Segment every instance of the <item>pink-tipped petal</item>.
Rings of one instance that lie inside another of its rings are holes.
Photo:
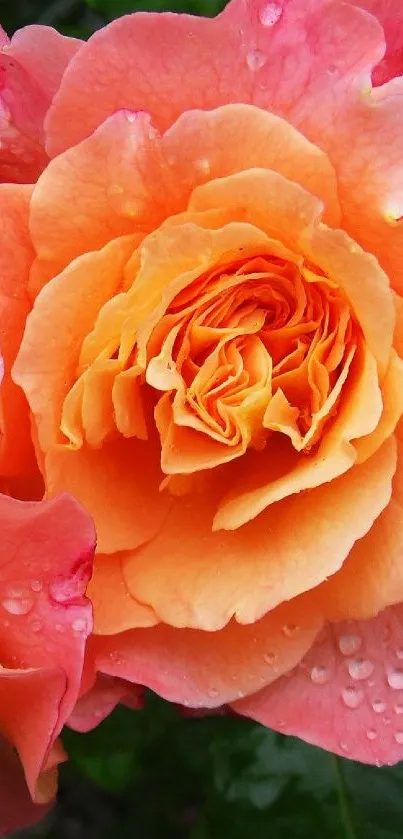
[[[79,699],[67,723],[73,730],[83,733],[91,730],[101,723],[113,710],[117,704],[123,702],[133,709],[141,709],[143,705],[143,688],[139,686],[130,684],[121,679],[98,674],[94,686]]]
[[[5,496],[0,496],[0,516],[2,536],[0,547],[0,661],[3,667],[0,671],[0,729],[19,751],[31,793],[35,795],[37,781],[46,761],[49,749],[75,705],[80,688],[86,640],[92,628],[91,604],[83,598],[91,570],[95,539],[93,525],[87,514],[72,497],[65,495],[46,502],[20,502]]]
[[[0,738],[0,836],[8,836],[15,831],[30,827],[43,818],[52,806],[52,802],[42,805],[33,803],[27,787],[20,761],[9,744]]]
[[[403,608],[398,606],[389,609],[367,622],[348,622],[328,625],[300,665],[288,676],[253,696],[232,705],[235,710],[285,734],[296,735],[314,744],[345,757],[377,765],[397,763],[403,756]]]

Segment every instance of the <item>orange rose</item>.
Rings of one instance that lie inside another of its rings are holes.
[[[99,548],[89,592],[94,608],[94,634],[89,645],[85,680],[88,707],[99,698],[105,714],[114,702],[105,699],[104,675],[147,686],[182,706],[214,708],[226,703],[266,724],[367,762],[393,762],[403,757],[403,739],[397,711],[385,734],[379,705],[403,707],[402,631],[401,500],[399,419],[403,411],[402,318],[401,150],[402,79],[394,78],[402,44],[395,38],[382,66],[383,37],[403,14],[399,4],[372,0],[370,12],[341,2],[290,0],[279,3],[233,1],[216,20],[146,14],[123,17],[93,36],[69,63],[45,120],[46,150],[52,159],[34,188],[6,185],[0,195],[9,232],[3,242],[3,288],[19,288],[17,306],[5,305],[3,353],[6,367],[1,401],[6,448],[19,495],[26,498],[25,462],[16,467],[17,438],[29,450],[31,432],[48,499],[65,490],[75,495],[95,520]],[[30,490],[36,485],[31,459]]]

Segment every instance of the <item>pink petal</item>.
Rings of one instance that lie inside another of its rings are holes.
[[[400,0],[358,0],[353,4],[359,6],[374,15],[382,25],[384,30],[386,41],[386,51],[385,56],[375,68],[372,75],[374,85],[381,85],[399,75],[403,75],[403,6]]]
[[[249,698],[233,703],[235,710],[285,734],[296,735],[309,742],[349,758],[378,765],[395,763],[403,759],[403,606],[388,609],[368,622],[347,622],[328,625],[304,659],[291,674]]]
[[[88,516],[73,498],[66,495],[45,502],[20,502],[5,496],[0,496],[0,517],[2,536],[0,547],[0,660],[3,667],[0,671],[0,729],[19,751],[31,793],[35,794],[37,780],[46,760],[49,748],[75,705],[80,687],[86,639],[92,628],[91,604],[83,597],[91,571],[95,537],[92,523]]]
[[[0,40],[0,180],[11,182],[34,182],[47,163],[47,156],[43,147],[43,123],[46,112],[54,95],[58,88],[65,68],[79,48],[81,42],[61,35],[50,27],[31,26],[18,31],[9,42],[4,33]]]
[[[264,1],[232,0],[221,15],[213,20],[165,14],[138,14],[120,18],[94,35],[69,66],[46,120],[47,150],[51,157],[89,135],[110,113],[122,108],[148,112],[158,129],[166,129],[185,111],[195,108],[209,110],[231,102],[251,103],[284,117],[327,153],[338,172],[345,229],[364,247],[377,256],[397,289],[403,286],[400,227],[396,222],[402,214],[403,169],[401,163],[402,79],[371,92],[370,76],[385,54],[383,27],[373,15],[354,5],[316,0],[279,0],[275,4]],[[387,27],[397,25],[391,11]],[[386,27],[386,12],[380,16]]]
[[[191,707],[215,708],[242,695],[247,695],[276,679],[295,665],[309,648],[322,625],[322,619],[312,611],[305,610],[303,600],[298,598],[270,612],[258,622],[244,627],[232,620],[222,631],[210,632],[188,629],[178,629],[162,624],[150,628],[133,630],[110,636],[93,636],[89,644],[85,678],[87,684],[91,684],[91,675],[96,671],[148,687],[172,702]]]
[[[98,674],[94,686],[83,696],[79,699],[67,723],[74,731],[85,732],[91,730],[102,722],[112,711],[118,703],[123,702],[133,709],[140,709],[143,705],[143,688],[139,686],[130,684],[120,679]]]
[[[0,774],[1,778],[0,791],[0,836],[8,836],[13,832],[33,825],[45,816],[51,805],[39,805],[33,803],[28,791],[20,762],[10,746],[4,740],[0,739]]]
[[[193,108],[210,109],[231,102],[247,102],[279,113],[295,124],[318,121],[354,78],[361,76],[382,56],[382,30],[375,20],[347,4],[323,4],[322,0],[286,0],[276,3],[233,0],[219,17],[212,20],[182,15],[140,13],[118,19],[94,35],[68,68],[48,116],[47,125],[47,148],[51,157],[87,136],[109,115],[120,108],[148,111],[159,129],[166,129],[185,111]],[[335,80],[328,68],[333,68],[335,61],[344,81],[335,91]],[[267,13],[274,4],[279,8],[275,19]]]

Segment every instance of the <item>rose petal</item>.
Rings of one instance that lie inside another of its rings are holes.
[[[135,627],[145,627],[154,626],[159,620],[151,608],[135,600],[128,590],[122,570],[122,559],[124,555],[114,554],[110,556],[104,556],[97,554],[94,566],[94,572],[88,587],[88,595],[93,605],[94,615],[94,632],[99,635],[108,634],[112,630],[113,634]]]
[[[403,74],[403,8],[400,0],[359,0],[353,5],[358,5],[375,16],[382,25],[386,39],[386,54],[375,68],[372,75],[374,85],[381,85],[395,77]]]
[[[250,693],[275,679],[294,665],[309,647],[321,626],[321,621],[313,611],[309,614],[297,600],[290,604],[284,604],[251,626],[241,626],[234,621],[220,631],[212,633],[194,630],[177,630],[172,627],[161,625],[148,629],[140,629],[112,636],[93,636],[89,656],[94,670],[147,686],[170,701],[193,707],[217,707],[233,698]]]
[[[368,533],[354,545],[342,568],[332,577],[311,593],[314,606],[330,620],[342,620],[347,618],[360,619],[370,618],[386,607],[401,602],[403,598],[403,573],[402,564],[403,524],[402,520],[403,488],[403,447],[402,438],[403,428],[401,422],[396,434],[398,445],[397,470],[393,479],[392,498],[386,508],[376,520]]]
[[[143,688],[136,685],[131,685],[123,680],[99,674],[93,687],[85,695],[80,698],[67,722],[71,729],[83,733],[91,730],[101,723],[113,710],[117,704],[127,699],[132,709],[143,707]]]
[[[28,407],[23,392],[12,382],[10,374],[22,337],[26,319],[30,306],[26,291],[30,267],[34,255],[28,232],[28,219],[29,201],[32,191],[31,187],[8,185],[0,185],[0,210],[2,245],[0,253],[0,349],[4,363],[4,376],[0,388],[0,476],[10,476],[20,473],[31,474],[36,468],[31,438]]]
[[[8,836],[15,831],[31,826],[44,817],[52,804],[42,805],[34,804],[28,791],[20,762],[10,746],[0,739],[0,769],[2,782],[0,786],[0,836]]]
[[[323,5],[319,0],[290,0],[282,3],[281,13],[273,24],[265,15],[266,3],[246,3],[237,0],[229,4],[220,16],[212,20],[184,15],[154,14],[136,14],[119,19],[94,35],[67,70],[47,120],[48,151],[52,157],[87,136],[110,114],[120,108],[148,111],[160,129],[166,129],[184,112],[193,108],[208,110],[229,102],[247,102],[280,113],[292,123],[323,123],[323,115],[334,109],[339,97],[345,97],[349,81],[367,72],[371,64],[379,60],[382,52],[382,31],[376,21],[358,9],[342,4]],[[336,61],[343,82],[335,92],[335,79],[327,70]]]
[[[195,111],[186,114],[162,137],[152,128],[148,114],[123,111],[112,116],[90,137],[68,151],[49,165],[37,184],[32,203],[31,229],[39,259],[30,284],[36,290],[77,255],[102,246],[113,237],[126,234],[134,230],[151,231],[170,215],[185,210],[192,190],[199,184],[212,178],[254,167],[272,168],[300,184],[325,200],[325,220],[336,225],[339,220],[339,210],[334,172],[325,155],[282,119],[249,106],[233,104],[209,113]]]
[[[251,697],[233,704],[235,710],[283,733],[293,734],[342,756],[377,765],[397,763],[403,756],[403,671],[401,665],[403,654],[403,611],[401,605],[387,610],[371,621],[329,624],[300,665],[292,674]]]
[[[0,550],[0,661],[4,668],[0,672],[0,728],[17,748],[23,763],[30,791],[34,794],[38,777],[43,768],[49,748],[74,706],[80,685],[86,639],[92,627],[91,604],[82,598],[90,574],[95,540],[92,522],[75,500],[65,495],[48,502],[22,502],[0,495],[0,516],[2,531]]]
[[[206,492],[174,500],[172,509],[159,534],[147,544],[122,559],[122,567],[128,589],[137,601],[151,606],[162,621],[177,627],[195,627],[213,631],[222,628],[234,615],[240,623],[253,622],[278,604],[312,588],[339,568],[356,540],[364,535],[390,499],[391,483],[396,464],[394,440],[387,442],[372,458],[335,480],[309,492],[300,493],[271,506],[255,519],[235,532],[222,531],[213,533],[211,527],[220,488],[218,474]]]

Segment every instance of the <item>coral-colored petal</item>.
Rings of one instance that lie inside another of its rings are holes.
[[[6,49],[6,53],[19,63],[32,77],[45,95],[49,104],[52,100],[60,85],[61,80],[66,67],[83,44],[79,39],[64,36],[51,26],[31,25],[19,30],[15,33]]]
[[[323,3],[319,0],[283,0],[278,15],[268,15],[266,0],[250,3],[243,0],[233,0],[218,18],[210,20],[184,16],[141,14],[121,18],[94,35],[67,69],[47,122],[49,154],[54,155],[91,133],[116,107],[148,111],[158,128],[165,129],[185,111],[194,108],[208,110],[230,102],[248,102],[283,116],[328,154],[337,169],[345,229],[367,249],[376,253],[395,286],[402,286],[401,232],[394,219],[401,216],[402,169],[401,158],[402,82],[392,82],[370,94],[370,74],[383,58],[385,48],[382,27],[374,16],[348,3]],[[393,15],[387,17],[395,31],[399,30]]]
[[[34,457],[30,433],[28,407],[23,393],[11,380],[11,368],[19,348],[30,306],[26,291],[30,267],[34,255],[28,232],[28,215],[31,187],[8,185],[0,185],[0,218],[2,245],[0,252],[0,350],[4,363],[4,376],[0,388],[0,475],[7,476],[23,473],[28,474],[34,470]]]
[[[33,803],[28,791],[20,762],[10,746],[4,741],[0,739],[0,774],[1,778],[0,793],[0,836],[8,836],[14,832],[33,825],[45,816],[51,805],[41,805]]]
[[[8,39],[1,44],[0,61],[0,137],[1,141],[0,154],[0,180],[11,182],[34,182],[46,165],[48,158],[44,150],[43,123],[46,112],[57,89],[66,66],[78,49],[81,42],[71,38],[66,38],[50,27],[40,26],[29,26],[18,31],[9,43]]]
[[[391,483],[396,463],[393,440],[362,465],[355,467],[343,476],[310,492],[300,493],[271,506],[255,519],[234,532],[212,532],[211,527],[220,488],[218,474],[206,492],[175,500],[172,510],[158,535],[134,553],[122,559],[122,566],[128,589],[141,603],[150,604],[162,621],[178,627],[192,627],[214,630],[221,629],[234,615],[240,623],[251,623],[278,604],[312,588],[339,568],[356,540],[364,535],[390,499]]]
[[[91,571],[95,539],[93,526],[88,516],[75,500],[66,495],[48,502],[21,502],[0,495],[0,514],[2,537],[0,548],[0,661],[4,668],[0,672],[1,704],[0,715],[0,728],[17,748],[22,760],[30,789],[33,794],[49,748],[74,706],[80,686],[86,639],[92,627],[91,605],[83,597]]]
[[[265,12],[267,2],[251,3],[235,0],[214,20],[186,16],[139,14],[121,18],[93,36],[67,70],[47,121],[48,151],[53,156],[85,137],[110,114],[119,108],[149,111],[159,128],[165,129],[187,110],[194,108],[208,110],[229,102],[246,102],[281,113],[292,122],[318,121],[335,100],[335,79],[328,71],[336,60],[345,85],[381,56],[381,28],[360,10],[333,3],[324,8],[320,0],[287,0],[274,23]],[[340,95],[344,95],[344,86],[340,86]]]
[[[124,267],[135,246],[135,237],[124,237],[111,242],[101,251],[87,254],[72,263],[50,283],[44,288],[28,318],[24,336],[13,372],[13,379],[24,389],[38,428],[39,443],[44,452],[51,445],[62,439],[59,429],[63,402],[76,378],[76,370],[83,340],[93,327],[102,305],[119,290],[122,280]]]
[[[291,675],[247,699],[234,703],[235,710],[283,733],[295,735],[340,755],[364,762],[378,765],[395,763],[403,758],[403,670],[401,666],[403,653],[403,611],[400,605],[382,613],[371,621],[329,624],[302,662]]]
[[[127,701],[132,709],[143,707],[143,688],[139,686],[130,684],[120,679],[99,674],[94,685],[85,695],[80,698],[67,722],[70,728],[83,733],[91,730],[102,722],[120,702]]]
[[[95,670],[147,686],[170,701],[193,707],[217,707],[241,695],[246,695],[274,680],[295,665],[311,644],[321,626],[321,619],[312,611],[308,614],[303,605],[296,600],[289,604],[284,604],[251,626],[241,626],[234,621],[220,631],[212,633],[188,629],[180,630],[162,625],[148,629],[138,629],[110,637],[94,636],[91,642],[89,655]]]
[[[163,477],[160,467],[157,440],[147,441],[119,439],[115,442],[105,443],[100,450],[91,449],[85,445],[79,451],[71,451],[67,447],[51,450],[46,456],[45,465],[47,492],[50,497],[64,491],[72,493],[92,516],[96,526],[98,547],[101,553],[111,553],[133,549],[155,536],[160,529],[172,502],[168,494],[159,493],[159,486]]]
[[[0,673],[0,728],[2,733],[18,752],[23,765],[27,784],[33,800],[37,800],[38,783],[46,762],[49,749],[59,727],[59,706],[65,694],[66,688],[66,676],[61,668],[45,668],[18,670],[2,669]],[[44,797],[41,792],[38,803],[43,803]]]
[[[128,590],[122,571],[122,559],[120,555],[104,556],[97,554],[94,566],[94,572],[87,591],[93,605],[94,615],[94,632],[98,635],[121,632],[133,627],[149,627],[158,623],[158,618],[150,607],[142,604],[135,600]]]

